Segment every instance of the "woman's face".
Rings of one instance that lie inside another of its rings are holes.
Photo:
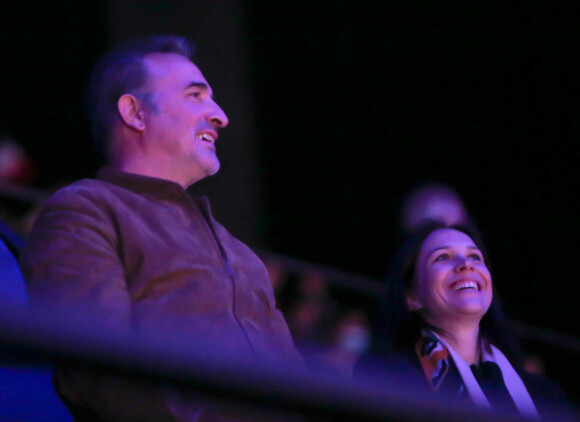
[[[430,234],[425,240],[420,250],[416,265],[416,277],[414,285],[407,295],[407,303],[411,311],[418,311],[428,323],[444,329],[452,324],[465,321],[479,322],[489,308],[492,298],[492,281],[481,252],[470,237],[464,233],[453,229],[438,229]]]

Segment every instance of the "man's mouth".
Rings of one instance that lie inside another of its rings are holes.
[[[481,285],[479,282],[471,280],[463,280],[465,281],[460,281],[452,283],[450,287],[451,290],[456,291],[470,290],[473,291],[481,291]]]
[[[217,134],[209,132],[201,132],[196,135],[197,138],[202,140],[205,141],[209,142],[213,145],[217,139]]]

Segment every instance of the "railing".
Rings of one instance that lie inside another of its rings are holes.
[[[201,342],[175,335],[160,341],[149,341],[134,334],[116,334],[93,324],[86,324],[79,315],[60,316],[4,306],[0,318],[0,356],[3,360],[14,359],[21,361],[46,361],[60,364],[73,363],[96,368],[100,371],[110,371],[136,375],[143,379],[190,388],[212,398],[240,399],[259,406],[276,407],[292,415],[301,414],[307,420],[331,420],[462,421],[514,421],[522,419],[482,412],[420,398],[406,387],[404,380],[395,380],[382,386],[348,381],[344,379],[312,374],[284,366],[265,365],[254,361],[244,361],[235,356],[227,356]]]

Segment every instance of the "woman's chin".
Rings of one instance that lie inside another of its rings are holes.
[[[476,318],[476,317],[480,319],[484,316],[487,311],[489,307],[485,304],[474,302],[466,303],[460,305],[455,308],[455,313],[459,316],[467,317],[471,319]]]
[[[448,301],[447,305],[454,310],[460,314],[464,314],[468,315],[479,314],[482,316],[486,313],[489,308],[491,300],[489,300],[486,296],[479,294],[475,294],[471,295],[464,295],[459,297],[455,297]]]

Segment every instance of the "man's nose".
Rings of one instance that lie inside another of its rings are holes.
[[[223,128],[228,125],[229,121],[225,113],[218,104],[214,102],[212,110],[207,114],[207,119],[214,127],[219,128]]]

